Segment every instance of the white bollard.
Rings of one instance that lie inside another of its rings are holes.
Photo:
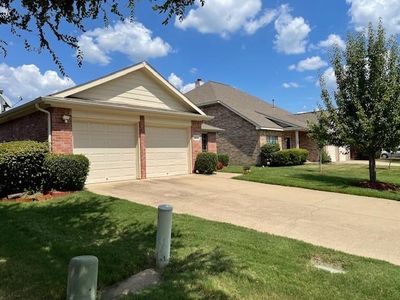
[[[156,248],[156,265],[158,268],[162,268],[168,265],[170,257],[171,238],[172,222],[172,215],[173,207],[169,205],[166,204],[158,206],[158,210],[157,233]]]

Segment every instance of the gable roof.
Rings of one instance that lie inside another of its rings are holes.
[[[81,92],[87,90],[116,79],[139,70],[144,70],[160,83],[174,95],[175,95],[177,99],[186,105],[190,107],[196,112],[201,115],[205,116],[205,114],[184,95],[178,90],[174,86],[152,67],[146,62],[142,62],[137,64],[106,75],[98,78],[94,80],[72,87],[59,92],[47,96],[58,98],[67,98],[72,97],[76,94]]]
[[[200,107],[215,104],[220,104],[229,109],[254,125],[256,129],[285,130],[301,130],[306,128],[306,123],[296,118],[292,113],[272,105],[256,97],[225,84],[211,81],[190,91],[186,95],[191,101]]]
[[[316,111],[311,111],[313,112],[308,112],[298,113],[294,114],[295,117],[301,121],[304,121],[302,122],[307,123],[307,121],[315,123],[318,119],[317,120],[317,115]]]

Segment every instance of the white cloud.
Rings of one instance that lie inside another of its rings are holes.
[[[321,59],[322,58],[318,56],[314,56],[305,59],[298,62],[297,65],[291,65],[289,66],[289,70],[296,70],[300,72],[311,70],[316,70],[327,66],[328,64],[327,62]]]
[[[343,40],[339,35],[334,34],[330,34],[327,39],[319,42],[318,45],[321,48],[331,48],[335,46],[336,46],[343,50],[346,48],[345,42]]]
[[[37,97],[46,95],[74,86],[75,84],[69,77],[59,77],[56,71],[48,70],[43,73],[40,70],[35,64],[23,65],[16,67],[11,67],[4,63],[0,63],[0,88],[4,89],[4,93],[15,103],[21,96],[25,101],[31,100]]]
[[[278,10],[274,9],[269,10],[267,9],[262,12],[262,0],[244,0],[240,1],[228,0],[207,0],[202,8],[199,2],[195,2],[197,7],[190,10],[185,18],[181,22],[177,17],[175,20],[175,26],[181,29],[185,30],[189,28],[193,28],[201,33],[207,33],[218,34],[223,37],[227,37],[231,34],[240,30],[244,30],[248,34],[253,34],[259,29],[271,23],[278,16]]]
[[[305,52],[308,41],[307,39],[311,29],[310,27],[302,17],[293,17],[290,13],[290,9],[288,5],[281,5],[281,12],[279,16],[275,21],[275,28],[277,32],[274,42],[276,50],[279,52],[287,54],[297,54]]]
[[[195,83],[192,83],[184,84],[183,80],[175,74],[173,73],[171,73],[168,78],[168,80],[172,85],[183,93],[186,93],[195,88]],[[203,84],[202,82],[201,84]]]
[[[362,30],[371,22],[375,25],[377,25],[380,17],[386,29],[389,33],[394,34],[400,33],[400,1],[396,0],[346,0],[350,7],[348,12],[351,18],[352,23],[353,23],[357,30]]]
[[[133,61],[138,61],[165,56],[169,54],[172,50],[171,46],[159,37],[152,37],[152,31],[147,28],[142,24],[138,22],[131,22],[127,20],[125,21],[117,21],[114,25],[106,27],[98,28],[86,32],[79,37],[79,45],[84,55],[84,61],[106,65],[110,63],[112,59],[110,54],[114,52],[122,53],[126,55]]]
[[[333,68],[331,67],[327,68],[322,75],[323,78],[328,89],[335,90],[336,90],[337,86],[335,73]],[[319,86],[320,84],[319,79],[317,82],[316,80],[316,85]]]
[[[192,74],[196,74],[198,71],[199,70],[195,67],[193,67],[190,69],[190,73]]]
[[[282,84],[283,87],[287,89],[292,88],[298,88],[301,86],[298,83],[294,82],[286,82]]]

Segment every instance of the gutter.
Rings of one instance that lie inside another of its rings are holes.
[[[39,103],[36,103],[35,106],[35,108],[44,113],[48,115],[47,116],[48,139],[49,149],[51,153],[52,146],[52,142],[51,127],[51,113],[48,111],[41,108],[40,109]]]

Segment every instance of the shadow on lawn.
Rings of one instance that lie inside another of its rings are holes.
[[[156,233],[156,210],[109,197],[102,197],[89,193],[79,193],[70,197],[45,203],[21,204],[0,204],[0,299],[65,299],[68,263],[72,257],[80,255],[96,255],[99,259],[99,289],[113,284],[149,267],[154,267],[154,252]],[[189,294],[199,288],[205,293],[205,298],[226,299],[226,295],[215,287],[200,287],[203,283],[202,276],[206,274],[214,274],[232,271],[232,262],[223,255],[218,248],[211,251],[196,251],[181,259],[174,259],[163,275],[168,284],[168,290],[174,293],[171,298],[190,298]],[[184,237],[174,225],[173,230],[172,246],[174,253],[182,248]],[[157,292],[148,294],[152,298],[157,298]]]
[[[359,178],[353,179],[347,178],[340,176],[329,175],[322,173],[313,173],[309,172],[311,173],[305,173],[292,175],[291,177],[308,181],[315,182],[319,182],[325,184],[323,185],[328,185],[340,188],[344,188],[350,186],[357,186],[357,183],[361,181],[363,179]]]

